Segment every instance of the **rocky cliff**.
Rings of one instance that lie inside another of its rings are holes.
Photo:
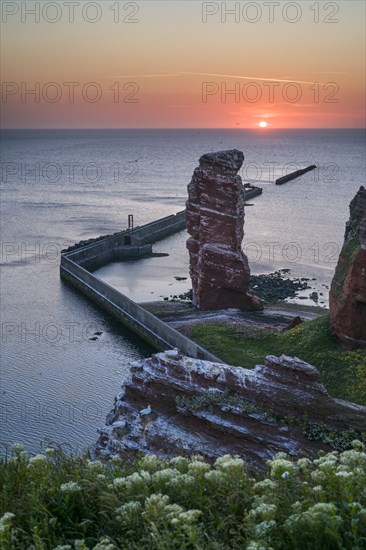
[[[295,457],[315,456],[319,449],[332,450],[328,444],[331,431],[336,430],[342,432],[350,429],[366,432],[366,407],[331,398],[319,381],[319,374],[316,368],[296,358],[268,356],[265,363],[252,370],[188,358],[172,350],[132,364],[130,378],[116,398],[114,408],[108,416],[106,425],[101,430],[96,449],[97,454],[107,456],[126,451],[156,452],[160,457],[169,457],[179,454],[201,454],[210,460],[225,453],[241,455],[254,468],[263,466],[266,460],[281,450]]]
[[[208,310],[235,308],[251,310],[261,309],[261,301],[249,292],[250,272],[247,258],[240,248],[244,234],[244,190],[241,178],[238,174],[244,159],[243,153],[237,150],[204,154],[199,161],[199,167],[195,169],[192,179],[188,187],[188,199],[186,207],[187,230],[191,236],[187,242],[190,259],[190,272],[193,289],[193,302],[198,308]]]
[[[345,347],[349,349],[366,348],[366,189],[361,187],[350,204],[350,217],[346,227],[344,242],[331,286],[329,299],[330,305],[330,315],[332,331],[340,340]]]

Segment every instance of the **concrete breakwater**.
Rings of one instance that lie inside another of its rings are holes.
[[[275,182],[276,185],[281,185],[298,177],[308,172],[309,171],[316,169],[316,165],[312,165],[302,169],[301,169],[286,175],[277,179]]]
[[[186,226],[185,210],[177,213],[144,225],[126,230],[110,235],[100,237],[81,242],[63,251],[63,257],[67,257],[75,263],[89,270],[94,270],[108,263],[126,260],[137,259],[148,255],[152,253],[152,244],[179,231],[184,230]]]
[[[253,198],[262,194],[263,193],[263,189],[261,187],[257,187],[250,184],[244,184],[244,189],[245,193],[244,198],[245,196],[245,201],[249,200]]]
[[[139,227],[83,243],[70,248],[62,253],[60,271],[61,277],[72,285],[158,350],[164,350],[177,348],[184,354],[194,358],[203,359],[218,362],[222,362],[218,358],[162,321],[139,305],[94,275],[91,271],[111,262],[135,259],[151,254],[153,243],[186,228],[185,210],[176,214]]]

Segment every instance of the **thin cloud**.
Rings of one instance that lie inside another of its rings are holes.
[[[180,76],[183,74],[181,73],[171,72],[173,73],[167,73],[137,74],[114,75],[104,78],[115,78],[119,79],[132,78],[160,78],[176,76]]]
[[[305,84],[313,84],[315,81],[305,81],[294,79],[281,79],[267,78],[252,76],[235,75],[221,74],[214,73],[186,72],[179,73],[183,75],[202,76],[210,76],[224,78],[233,78],[247,80],[269,81],[270,82],[279,82]],[[324,83],[319,83],[322,84]]]
[[[141,74],[136,74],[114,75],[109,78],[116,78],[120,79],[129,78],[165,78],[169,77],[190,76],[198,76],[228,78],[233,78],[237,79],[254,81],[275,82],[291,83],[304,84],[314,84],[314,81],[308,81],[286,78],[268,78],[253,76],[233,75],[214,73],[192,72],[174,72],[170,73],[163,73]],[[318,84],[326,84],[321,82]]]

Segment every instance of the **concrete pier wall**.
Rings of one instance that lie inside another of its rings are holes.
[[[222,362],[213,355],[147,311],[136,303],[65,256],[61,257],[61,276],[79,290],[137,334],[156,349],[163,350],[178,348],[182,353],[191,357],[218,362]]]
[[[127,230],[104,238],[99,238],[94,241],[81,246],[76,245],[71,251],[65,253],[71,260],[89,270],[93,270],[113,261],[120,261],[139,258],[147,255],[152,252],[152,243],[162,239],[186,228],[185,211],[182,211],[176,214],[168,216],[140,227],[136,227],[131,233]]]
[[[222,361],[168,325],[127,297],[91,273],[89,269],[95,268],[119,259],[136,259],[150,253],[152,243],[185,228],[185,210],[175,215],[167,217],[137,228],[132,232],[122,232],[104,239],[100,239],[62,254],[61,259],[60,273],[62,278],[71,284],[155,348],[161,351],[174,348],[178,348],[182,353],[191,357],[217,362]],[[124,245],[125,236],[131,237],[131,245]]]

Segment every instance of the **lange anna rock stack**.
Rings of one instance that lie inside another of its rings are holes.
[[[244,310],[257,310],[262,309],[261,301],[248,291],[250,280],[250,272],[247,258],[241,249],[244,232],[244,191],[241,178],[238,174],[244,160],[244,154],[237,150],[208,153],[201,157],[188,188],[188,199],[186,206],[187,229],[191,237],[186,241],[190,257],[190,272],[193,289],[193,303],[198,309],[213,310],[229,308],[238,308]]]

